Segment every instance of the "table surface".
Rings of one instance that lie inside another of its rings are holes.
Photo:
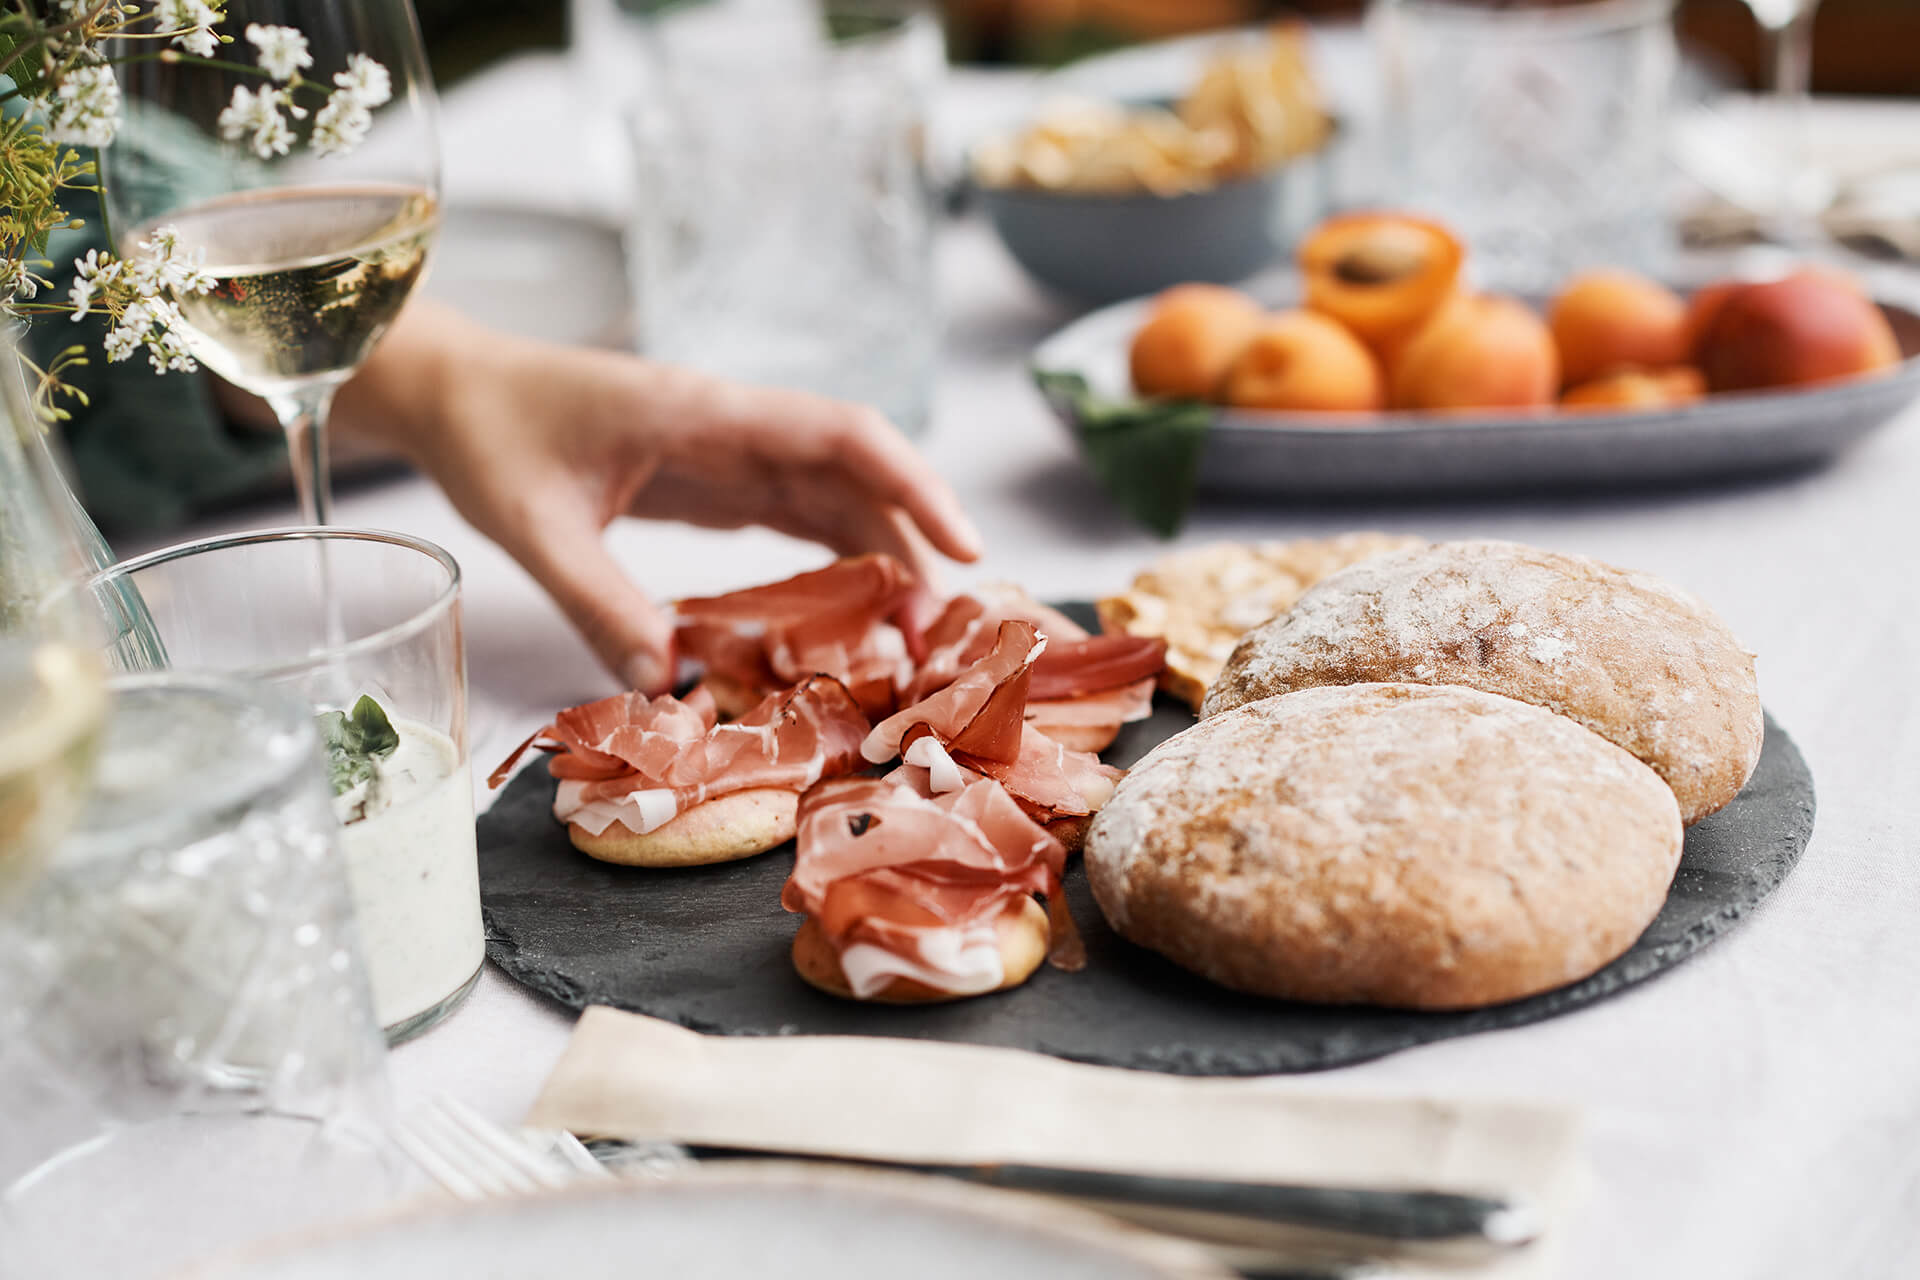
[[[1764,701],[1805,750],[1819,789],[1818,824],[1802,864],[1771,900],[1731,935],[1679,969],[1617,999],[1541,1025],[1436,1044],[1333,1073],[1272,1079],[1271,1088],[1534,1098],[1576,1104],[1586,1115],[1591,1184],[1562,1256],[1571,1278],[1892,1276],[1920,1255],[1920,823],[1920,589],[1914,571],[1920,477],[1920,412],[1911,414],[1826,470],[1780,483],[1673,494],[1443,503],[1202,505],[1175,544],[1156,541],[1108,503],[1026,380],[1022,360],[1033,344],[1071,317],[1020,277],[983,223],[950,223],[937,244],[947,330],[926,454],[964,500],[987,538],[984,561],[953,573],[948,585],[1014,577],[1039,597],[1082,597],[1122,586],[1142,563],[1170,548],[1226,538],[1294,538],[1367,527],[1430,536],[1511,538],[1656,572],[1704,596],[1757,653]],[[414,478],[341,497],[339,522],[404,530],[442,543],[463,564],[476,777],[555,710],[616,688],[541,591],[505,554],[463,523],[431,484]],[[391,1071],[402,1108],[447,1091],[501,1122],[517,1121],[565,1044],[573,1017],[488,968],[469,1003],[443,1026],[392,1053]],[[821,551],[762,530],[728,533],[626,521],[609,534],[622,564],[660,598],[761,583],[821,563]],[[499,99],[560,81],[554,63],[529,59],[447,100],[449,204],[498,191]],[[194,534],[293,521],[292,504],[209,523]],[[595,198],[554,183],[549,203],[591,209]]]

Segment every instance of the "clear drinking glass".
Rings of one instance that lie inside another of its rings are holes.
[[[1466,237],[1486,283],[1514,291],[1546,293],[1580,267],[1607,264],[1659,271],[1668,239],[1661,198],[1668,108],[1677,55],[1671,19],[1673,0],[1584,0],[1556,5],[1476,3],[1472,0],[1378,0],[1370,16],[1386,82],[1390,155],[1401,182],[1396,199],[1446,220]]]
[[[399,534],[365,530],[299,529],[223,537],[163,550],[120,564],[93,579],[96,597],[108,615],[128,593],[143,599],[173,669],[230,672],[285,687],[321,713],[345,861],[379,1023],[394,1044],[426,1029],[456,1008],[477,980],[484,958],[466,716],[466,682],[458,566],[442,548]],[[145,655],[123,649],[114,653],[121,666],[139,667]]]
[[[251,1221],[289,1221],[300,1198],[331,1182],[374,1191],[391,1165],[382,1145],[388,1118],[384,1046],[373,1012],[313,715],[305,701],[261,684],[171,672],[113,679],[97,766],[78,819],[30,887],[0,908],[0,1107],[7,1141],[0,1143],[0,1257],[28,1274],[136,1274],[195,1213],[256,1196]]]
[[[116,68],[124,101],[122,127],[104,157],[105,204],[115,248],[130,257],[157,227],[174,227],[181,252],[201,255],[215,286],[205,294],[176,296],[193,356],[227,381],[265,399],[287,433],[304,524],[326,523],[330,505],[325,426],[333,395],[364,359],[422,278],[439,220],[440,173],[435,98],[415,17],[408,0],[228,0],[222,30],[235,37],[217,53],[221,64],[149,46],[119,51],[131,58]],[[234,114],[256,94],[275,89],[245,32],[254,27],[293,26],[307,37],[309,60],[290,105],[276,110],[285,138],[276,142]],[[343,152],[315,142],[341,122],[332,95],[357,54],[381,64],[389,84],[362,95],[368,117],[364,140]]]
[[[929,103],[945,58],[939,23],[918,6],[857,0],[731,0],[657,18],[642,29],[649,52],[629,115],[638,179],[628,247],[640,349],[650,356],[748,382],[792,387],[870,404],[911,435],[927,426],[937,334],[931,251],[934,204],[928,140]]]

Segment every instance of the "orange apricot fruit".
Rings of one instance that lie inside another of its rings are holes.
[[[1564,381],[1570,385],[1584,384],[1616,370],[1631,368],[1665,368],[1687,360],[1687,303],[1664,285],[1631,272],[1610,269],[1585,272],[1569,281],[1549,306],[1548,321],[1560,358]]]
[[[1130,370],[1134,388],[1144,396],[1206,399],[1213,398],[1227,369],[1265,319],[1265,312],[1253,299],[1234,289],[1212,284],[1185,284],[1168,289],[1157,297],[1130,347]]]
[[[1382,409],[1385,398],[1385,375],[1369,350],[1343,326],[1326,316],[1303,310],[1291,310],[1269,316],[1229,369],[1223,384],[1223,399],[1228,404],[1247,408],[1300,411],[1362,412]]]
[[[1392,364],[1389,381],[1390,404],[1399,409],[1438,411],[1477,408],[1518,408],[1551,405],[1560,386],[1559,357],[1546,323],[1520,300],[1494,295],[1463,295],[1454,299],[1408,340]]]
[[[1297,262],[1303,281],[1306,306],[1338,320],[1383,358],[1390,360],[1394,352],[1456,293],[1465,256],[1464,246],[1443,224],[1427,219],[1400,213],[1369,212],[1333,216],[1319,224],[1297,249]]]

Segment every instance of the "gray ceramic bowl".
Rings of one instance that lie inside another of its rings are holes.
[[[1327,149],[1266,174],[1179,196],[1070,194],[1020,188],[976,187],[977,196],[1007,249],[1033,279],[1043,286],[1082,303],[1100,304],[1153,292],[1184,282],[1234,283],[1259,271],[1290,247],[1293,237],[1320,218],[1327,201]]]

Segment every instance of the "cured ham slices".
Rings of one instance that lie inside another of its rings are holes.
[[[1027,692],[1049,644],[1028,621],[1010,620],[999,623],[991,649],[958,672],[945,687],[898,711],[874,727],[860,746],[864,759],[879,765],[904,754],[918,738],[932,738],[947,762],[964,773],[997,780],[1032,818],[1041,823],[1086,817],[1105,803],[1121,773],[1089,753],[1072,750],[1039,731],[1025,717]]]
[[[858,749],[870,726],[848,689],[832,677],[816,676],[766,698],[735,722],[719,724],[713,698],[698,688],[686,700],[629,693],[570,708],[520,746],[489,779],[496,787],[529,746],[553,752],[548,769],[558,781],[553,812],[579,848],[597,858],[643,865],[679,865],[726,860],[766,850],[792,837],[799,796],[814,783],[864,767]]]
[[[911,574],[893,558],[877,554],[851,558],[783,581],[713,597],[686,599],[677,603],[679,651],[704,665],[705,680],[723,712],[737,714],[766,696],[818,673],[840,680],[870,718],[889,714],[913,681],[915,671],[907,636],[893,620],[915,588]]]
[[[952,599],[924,634],[926,653],[909,694],[916,701],[939,689],[991,649],[1000,623],[1016,620],[1030,625],[1048,641],[1048,649],[1036,662],[1028,692],[1025,717],[1034,727],[1077,750],[1097,752],[1110,745],[1122,725],[1149,716],[1156,677],[1164,667],[1165,643],[1157,639],[1120,634],[1094,636],[1058,611],[1032,600],[1016,587],[991,587]]]
[[[1146,717],[1165,653],[1161,640],[1093,634],[1015,588],[987,588],[951,599],[924,632],[906,627],[903,608],[916,588],[903,566],[888,557],[871,554],[765,586],[677,604],[680,651],[704,665],[704,681],[683,699],[626,694],[565,710],[518,749],[491,778],[495,787],[530,746],[551,752],[555,813],[577,848],[608,861],[655,866],[716,862],[760,852],[798,836],[798,855],[782,903],[808,917],[794,943],[794,963],[809,983],[851,998],[896,1001],[951,999],[1016,985],[1047,956],[1064,968],[1084,959],[1059,886],[1063,867],[1122,773],[1097,758],[1124,723]]]
[[[1029,977],[1045,953],[1062,967],[1079,967],[1085,959],[1059,888],[1067,851],[991,781],[978,778],[934,795],[890,779],[840,779],[813,787],[802,800],[795,867],[781,894],[784,907],[808,917],[793,946],[796,969],[816,987],[856,999],[910,1002],[959,998],[1013,986]],[[1039,912],[1032,895],[1047,894],[1053,919]]]

